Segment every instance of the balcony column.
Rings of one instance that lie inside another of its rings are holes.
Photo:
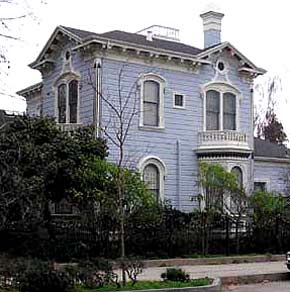
[[[223,131],[223,94],[222,92],[218,92],[220,93],[220,125],[219,130]]]

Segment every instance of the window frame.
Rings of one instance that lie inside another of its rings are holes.
[[[242,98],[242,94],[241,93],[236,87],[229,83],[223,82],[211,82],[207,84],[206,84],[202,87],[203,105],[203,130],[206,131],[239,131],[240,127],[240,112],[239,114],[240,107],[240,103]],[[207,130],[206,123],[207,117],[206,100],[207,96],[206,96],[208,91],[213,90],[219,92],[219,99],[220,97],[219,104],[220,107],[219,112],[219,129],[217,130]],[[223,108],[224,102],[224,98],[223,98],[225,93],[230,93],[234,95],[235,95],[236,99],[235,106],[235,130],[232,130],[224,129],[224,112]]]
[[[80,76],[74,73],[70,72],[62,75],[58,78],[54,84],[55,100],[55,116],[57,123],[60,123],[59,120],[58,99],[58,89],[61,85],[65,85],[66,87],[66,106],[65,119],[65,123],[61,123],[62,124],[79,124],[80,122]],[[76,121],[75,123],[71,123],[70,120],[70,102],[69,97],[70,99],[70,93],[69,91],[70,83],[74,81],[77,81],[77,104],[76,117]]]
[[[143,179],[143,175],[145,167],[151,164],[157,167],[157,168],[159,172],[159,200],[160,202],[164,201],[165,177],[166,178],[167,173],[167,169],[165,164],[164,163],[159,157],[155,156],[146,156],[140,160],[137,166],[141,176],[142,181]]]
[[[186,96],[183,94],[179,92],[173,92],[173,108],[178,109],[185,109],[186,107]],[[183,104],[182,106],[176,105],[175,100],[176,102],[175,97],[177,95],[181,95],[183,98]]]
[[[166,82],[164,78],[156,74],[152,73],[148,73],[148,74],[141,75],[139,79],[140,97],[140,112],[139,127],[142,128],[155,130],[153,129],[164,129],[165,125],[164,120],[164,106],[165,86]],[[159,104],[158,111],[158,126],[156,126],[144,125],[144,85],[146,81],[151,81],[159,83],[159,101],[158,106]]]

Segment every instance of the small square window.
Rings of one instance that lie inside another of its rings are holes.
[[[267,186],[266,182],[254,182],[254,192],[256,192],[263,191],[263,192],[267,190]]]
[[[180,94],[175,94],[174,97],[174,106],[177,107],[184,108],[184,96]]]

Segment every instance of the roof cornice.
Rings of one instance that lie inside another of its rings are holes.
[[[161,49],[149,47],[149,46],[134,44],[128,42],[112,39],[111,38],[97,37],[93,36],[95,37],[91,39],[89,38],[85,38],[88,40],[76,46],[72,50],[77,50],[87,46],[89,46],[95,43],[101,44],[103,47],[103,49],[110,49],[115,46],[115,47],[119,47],[125,50],[127,49],[134,50],[138,53],[140,53],[140,51],[147,52],[151,55],[167,55],[169,59],[173,58],[177,58],[183,60],[189,60],[193,62],[204,64],[211,64],[211,62],[210,61],[201,59],[196,57],[195,55],[185,54],[168,50]]]
[[[254,159],[254,161],[268,162],[273,163],[283,163],[290,164],[290,158],[281,158],[273,157],[259,156],[255,156]]]

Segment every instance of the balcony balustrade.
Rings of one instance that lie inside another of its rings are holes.
[[[248,135],[242,132],[232,131],[226,130],[228,131],[206,131],[198,133],[198,151],[207,150],[211,151],[212,150],[226,149],[239,150],[250,150],[249,143]]]

